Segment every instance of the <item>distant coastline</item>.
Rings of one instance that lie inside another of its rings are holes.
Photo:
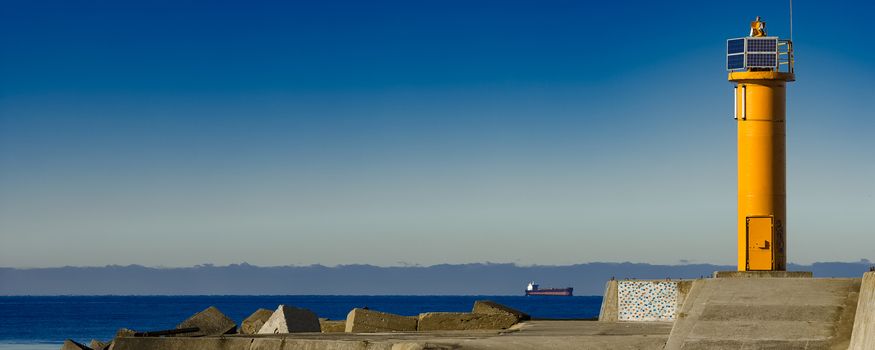
[[[169,268],[147,267],[137,265],[93,267],[20,268],[0,268],[0,295],[457,295],[520,295],[529,281],[536,280],[545,285],[559,285],[573,287],[576,295],[602,295],[605,281],[611,278],[674,279],[707,276],[717,270],[733,270],[734,266],[705,264],[661,265],[641,263],[593,263],[559,266],[523,266],[493,263],[449,264],[426,266],[385,267],[367,265],[343,265],[331,267],[321,265],[261,267],[244,263],[224,266],[202,265],[191,267]],[[809,265],[789,264],[789,270],[812,271],[816,277],[860,277],[873,263],[863,259],[857,262],[820,262]]]

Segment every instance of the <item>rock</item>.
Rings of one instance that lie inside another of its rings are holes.
[[[137,331],[126,328],[122,328],[118,330],[116,334],[116,338],[123,337],[133,337]]]
[[[457,330],[476,330],[499,329],[505,329],[517,323],[518,319],[513,315],[506,313],[487,314],[443,312],[432,312],[430,313],[424,313],[419,315],[418,326],[418,331]]]
[[[346,321],[335,320],[335,321],[324,319],[319,320],[322,333],[326,333],[345,332]]]
[[[273,312],[267,309],[259,309],[245,319],[241,324],[239,331],[240,334],[245,334],[249,335],[253,334],[257,334],[260,329],[271,316]]]
[[[363,333],[370,332],[416,331],[417,327],[417,318],[397,315],[359,308],[355,308],[348,314],[345,325],[345,332]]]
[[[220,335],[232,333],[236,330],[236,324],[214,306],[210,307],[192,316],[178,325],[176,329],[190,328],[199,327],[199,332],[187,333],[182,336],[192,337],[201,336]]]
[[[60,349],[63,350],[92,350],[92,349],[84,345],[69,339],[65,340]]]
[[[471,313],[480,314],[509,314],[514,316],[519,321],[531,320],[530,315],[504,305],[488,300],[481,300],[475,302]]]
[[[104,342],[94,339],[92,339],[89,345],[91,349],[96,350],[106,350],[110,347],[111,343],[112,342]]]
[[[257,334],[278,334],[287,333],[310,332],[320,332],[320,325],[316,314],[307,309],[291,307],[283,305],[279,305],[277,309],[269,318],[259,330]]]

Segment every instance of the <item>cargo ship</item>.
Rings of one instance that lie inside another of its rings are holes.
[[[530,296],[534,295],[541,296],[572,296],[573,288],[569,287],[565,288],[540,288],[539,285],[534,283],[535,282],[530,282],[527,287],[525,293],[526,296]]]

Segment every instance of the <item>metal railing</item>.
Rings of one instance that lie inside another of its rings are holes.
[[[790,73],[794,73],[794,58],[792,40],[779,40],[777,50],[778,48],[778,71],[781,71]]]

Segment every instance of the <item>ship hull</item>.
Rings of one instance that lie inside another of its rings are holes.
[[[526,296],[573,296],[573,288],[553,288],[549,289],[527,290],[525,293]]]

